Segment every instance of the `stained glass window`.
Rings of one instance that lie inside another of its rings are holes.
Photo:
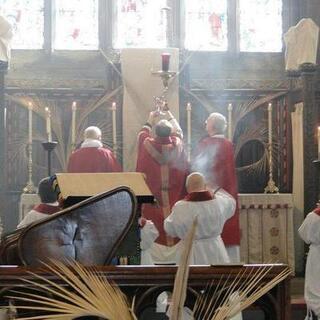
[[[98,49],[99,44],[98,35],[98,0],[56,0],[55,37],[54,49],[81,50],[93,50]]]
[[[190,50],[226,51],[228,49],[227,28],[227,0],[185,0],[185,47]]]
[[[9,20],[13,27],[14,33],[12,44],[12,49],[42,49],[44,40],[43,34],[44,26],[44,0],[0,0],[0,5],[1,13]]]
[[[257,52],[280,52],[282,49],[282,0],[240,0],[240,51]]]
[[[114,48],[136,47],[137,48],[141,47],[158,48],[167,46],[167,38],[168,16],[172,10],[166,6],[166,1],[162,0],[116,0],[116,15]]]

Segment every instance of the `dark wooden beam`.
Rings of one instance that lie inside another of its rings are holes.
[[[319,124],[319,113],[315,101],[315,73],[316,69],[301,69],[301,75],[303,82],[303,87],[302,94],[304,106],[303,111],[304,115],[303,116],[304,138],[303,136],[304,144],[304,148],[303,152],[304,156],[304,188],[305,212],[310,212],[315,206],[318,199],[319,187],[319,172],[312,162],[318,158],[317,147],[317,127]]]

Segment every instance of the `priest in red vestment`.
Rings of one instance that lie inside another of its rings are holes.
[[[234,197],[238,204],[237,178],[236,178],[234,154],[232,142],[224,137],[224,132],[227,126],[226,118],[221,113],[211,113],[207,119],[206,124],[206,128],[208,136],[202,139],[197,146],[192,165],[192,170],[201,172],[206,178],[208,185],[212,188],[221,187]],[[240,237],[239,214],[239,209],[237,204],[235,214],[225,223],[222,234],[222,238],[226,246],[231,262],[240,262]]]
[[[70,173],[87,173],[110,172],[121,172],[122,168],[116,159],[111,150],[103,146],[101,139],[101,130],[97,127],[91,126],[86,128],[84,134],[84,140],[81,145],[80,148],[74,151],[69,158],[67,171]]]
[[[146,181],[150,189],[157,201],[157,205],[148,204],[144,204],[142,208],[142,216],[146,219],[152,221],[159,232],[158,237],[150,250],[152,258],[156,263],[176,262],[176,245],[179,239],[168,236],[164,230],[163,221],[169,216],[172,206],[185,195],[185,180],[188,174],[188,165],[184,149],[182,138],[182,131],[178,123],[170,111],[166,111],[162,117],[167,119],[160,119],[159,112],[151,112],[148,121],[141,130],[138,136],[138,154],[136,171],[145,173]]]
[[[22,228],[35,221],[46,218],[50,215],[62,210],[59,205],[57,198],[57,194],[54,192],[50,178],[43,178],[39,183],[38,188],[38,194],[40,198],[41,202],[40,204],[35,206],[32,210],[29,211],[23,219],[18,225],[17,228]]]

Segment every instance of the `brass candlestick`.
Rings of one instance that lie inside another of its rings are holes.
[[[268,108],[268,144],[269,164],[269,180],[267,185],[264,190],[264,193],[279,193],[279,190],[275,183],[273,179],[273,167],[272,148],[272,105],[273,104],[269,103]]]
[[[28,180],[27,184],[23,189],[23,193],[32,194],[36,192],[36,189],[33,183],[32,178],[32,172],[33,174],[32,165],[32,142],[30,143],[28,143]]]
[[[48,163],[48,175],[50,178],[51,174],[51,155],[53,150],[54,150],[58,143],[57,141],[45,141],[47,142],[42,142],[42,145],[45,150],[48,154],[48,159],[47,157]]]
[[[271,148],[272,150],[272,145],[270,145],[268,146],[269,152],[269,180],[266,187],[265,186],[264,193],[279,193],[279,189],[276,185],[273,179],[272,157],[272,153]]]

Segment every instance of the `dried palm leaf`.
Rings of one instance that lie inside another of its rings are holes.
[[[28,97],[30,96],[15,96],[7,95],[8,100],[12,101],[21,106],[28,109],[30,101],[33,105],[33,112],[45,120],[46,118],[46,107],[51,111],[51,119],[52,131],[55,136],[55,140],[57,140],[58,144],[54,151],[58,160],[60,164],[61,168],[65,168],[66,166],[65,143],[63,138],[64,134],[61,121],[59,116],[57,113],[58,107],[56,102],[51,100],[47,100],[36,96]],[[46,140],[46,137],[41,136],[41,140]],[[34,135],[34,140],[36,140],[35,137]]]
[[[186,93],[187,95],[191,97],[206,109],[209,113],[212,112],[212,100],[209,99],[203,95],[197,94],[188,89],[184,87],[180,86],[180,89]]]
[[[262,156],[259,160],[251,164],[236,168],[238,172],[245,172],[249,175],[261,175],[265,173],[268,167],[269,163],[269,157],[267,140],[268,138],[267,134],[268,134],[267,128],[262,125],[261,126],[255,127],[251,129],[245,129],[240,135],[235,148],[235,158],[237,158],[240,151],[243,147],[247,143],[256,141],[262,145],[264,149]],[[274,155],[278,153],[279,149],[279,145],[275,140],[272,145],[272,152]],[[273,165],[276,167],[277,165],[277,157],[274,157]]]
[[[266,128],[263,126],[255,126],[257,127],[249,128],[245,128],[239,137],[236,144],[234,152],[236,158],[243,147],[246,144],[251,141],[257,141],[261,143],[266,149],[267,147],[267,143],[268,135],[267,137],[268,132]]]
[[[34,105],[33,112],[45,120],[46,118],[46,108],[49,108],[51,112],[51,119],[52,131],[58,144],[54,151],[62,170],[66,170],[67,161],[72,150],[71,139],[71,125],[69,129],[69,136],[64,140],[65,133],[62,126],[61,117],[59,114],[59,109],[56,102],[36,96],[28,97],[30,96],[18,96],[6,95],[7,99],[27,109],[30,102]],[[91,99],[86,107],[78,111],[78,116],[76,128],[77,133],[83,132],[86,125],[86,120],[91,113],[109,101],[111,101],[122,89],[122,85],[110,92],[106,92],[97,98]],[[42,140],[46,140],[44,136]]]
[[[26,302],[26,306],[17,306],[17,309],[32,310],[45,313],[37,316],[22,317],[16,318],[21,320],[42,319],[40,320],[55,319],[72,319],[84,316],[96,316],[103,319],[118,320],[135,320],[136,318],[127,301],[126,297],[116,285],[112,284],[102,275],[93,269],[85,268],[77,262],[68,263],[68,265],[58,261],[52,261],[51,264],[44,264],[51,272],[61,280],[61,283],[36,274],[30,273],[39,281],[24,279],[24,281],[32,285],[39,293],[32,293],[24,292],[22,297],[20,292],[15,292],[19,295],[8,297],[20,301]],[[47,293],[44,296],[43,291]]]
[[[199,297],[195,305],[194,311],[195,319],[208,320],[226,320],[234,316],[251,305],[275,286],[289,276],[292,272],[289,267],[284,269],[272,279],[265,280],[266,275],[270,272],[274,265],[263,265],[256,269],[252,269],[248,275],[248,270],[246,268],[239,272],[238,274],[229,286],[226,285],[225,277],[221,277],[217,285],[211,285],[204,295]],[[214,292],[212,293],[212,288],[214,288]]]
[[[122,75],[121,72],[116,66],[113,62],[111,58],[105,53],[103,49],[101,49],[99,50],[103,57],[105,58],[106,62],[110,64],[113,69],[118,75],[120,78],[121,79],[122,79]]]
[[[170,320],[178,320],[182,319],[182,315],[184,304],[186,298],[187,284],[189,273],[189,263],[192,252],[192,247],[195,234],[197,226],[197,217],[193,222],[192,226],[185,239],[184,244],[179,263],[179,266],[175,278],[174,287],[172,297],[172,307],[170,316]]]
[[[240,104],[235,110],[233,117],[237,122],[239,121],[249,113],[257,109],[263,105],[266,104],[271,101],[279,98],[285,95],[287,93],[285,91],[272,94],[267,95],[261,98],[255,97],[252,98],[247,102]]]

